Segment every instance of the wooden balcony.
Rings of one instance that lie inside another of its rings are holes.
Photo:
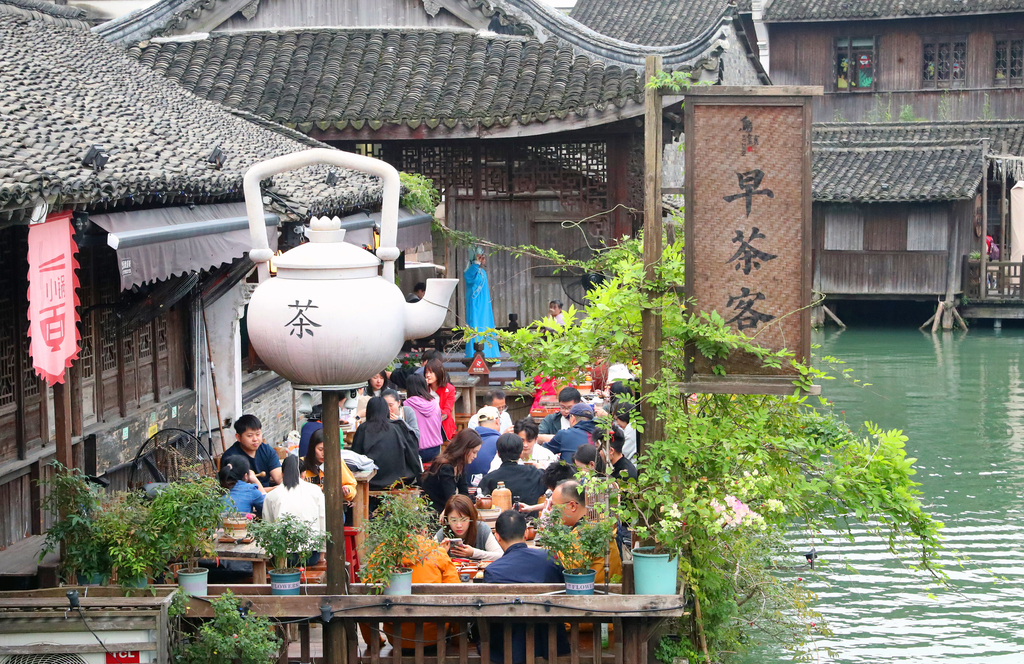
[[[963,273],[963,293],[971,304],[982,302],[1004,304],[1024,304],[1024,291],[1022,291],[1022,274],[1024,274],[1024,263],[1007,261],[985,261],[984,268],[986,275],[984,293],[981,287],[982,281],[980,277],[982,269],[982,261],[965,258]]]

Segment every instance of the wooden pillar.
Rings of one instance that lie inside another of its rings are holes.
[[[655,269],[662,255],[662,236],[663,232],[661,187],[662,183],[662,96],[660,90],[645,87],[645,162],[644,181],[645,199],[643,245],[643,258],[645,270],[645,281],[652,282],[655,277]],[[659,440],[664,438],[664,423],[659,417],[654,404],[648,398],[654,391],[660,376],[661,363],[662,321],[657,309],[645,307],[642,312],[641,366],[644,398],[640,405],[645,424],[644,440]],[[645,83],[661,71],[662,56],[647,56],[646,60]],[[643,452],[643,444],[639,441],[637,455]],[[648,290],[647,296],[653,298],[658,294]]]
[[[981,300],[986,300],[988,295],[987,274],[987,247],[986,242],[988,222],[988,188],[987,184],[988,174],[988,139],[982,141],[983,161],[982,194],[982,226],[979,281],[979,291]]]
[[[67,468],[74,467],[72,444],[72,418],[70,372],[65,370],[63,383],[58,383],[53,386],[55,423],[56,460]]]
[[[323,391],[323,407],[324,475],[326,525],[331,537],[327,545],[327,566],[326,589],[328,595],[347,595],[347,578],[344,527],[344,502],[342,480],[341,440],[339,414],[340,391]],[[333,620],[324,625],[324,651],[326,664],[344,664],[347,644],[343,620]]]

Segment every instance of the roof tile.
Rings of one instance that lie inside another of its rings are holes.
[[[1024,0],[773,0],[764,11],[765,21],[820,21],[858,18],[871,19],[923,17],[927,16],[1024,11]]]

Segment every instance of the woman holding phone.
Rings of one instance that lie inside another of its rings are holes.
[[[487,561],[497,560],[503,555],[503,551],[497,541],[488,525],[479,519],[478,512],[469,497],[458,494],[451,497],[446,504],[442,517],[443,527],[436,532],[435,540],[448,550],[450,557]]]

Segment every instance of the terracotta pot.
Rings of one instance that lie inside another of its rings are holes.
[[[476,500],[476,505],[477,509],[490,509],[492,506],[492,500],[490,496],[478,496]]]
[[[537,532],[536,528],[532,525],[528,525],[525,535],[525,540],[529,541],[534,540]]]
[[[249,520],[245,518],[239,519],[223,519],[223,527],[226,536],[238,539],[243,539],[246,537]]]

